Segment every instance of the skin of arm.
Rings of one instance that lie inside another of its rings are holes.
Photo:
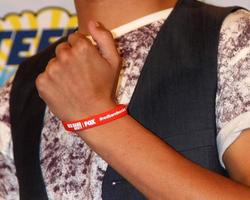
[[[248,129],[244,131],[243,131],[239,138],[225,151],[223,158],[225,165],[231,178],[239,182],[246,184],[246,185],[250,186],[250,162],[249,157],[250,147],[250,130]]]
[[[172,199],[176,200],[181,199],[199,200],[203,199],[212,200],[233,200],[237,199],[246,200],[250,198],[250,188],[244,184],[245,180],[240,183],[236,182],[209,171],[197,165],[186,159],[128,115],[124,117],[99,127],[80,132],[78,133],[84,141],[105,160],[149,199]],[[90,21],[88,29],[91,35],[98,45],[98,49],[80,33],[74,33],[69,37],[68,42],[60,44],[56,50],[56,57],[49,62],[44,72],[37,77],[36,84],[37,88],[42,99],[46,102],[50,109],[57,117],[63,121],[71,121],[106,111],[114,107],[115,103],[113,99],[114,91],[120,69],[120,59],[115,47],[113,39],[110,33],[101,25]],[[238,173],[242,173],[242,176],[250,177],[249,170],[244,170],[250,167],[250,162],[243,168],[237,169],[237,165],[232,165],[231,162],[238,162],[238,150],[232,146],[225,155],[225,162],[233,178]],[[249,152],[250,145],[239,145],[242,152]],[[235,180],[243,180],[241,179],[235,178]]]

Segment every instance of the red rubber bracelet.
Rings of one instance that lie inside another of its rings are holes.
[[[95,127],[101,125],[102,125],[120,118],[128,114],[126,105],[119,104],[113,109],[109,111],[84,119],[74,121],[66,122],[62,122],[66,130],[71,132],[84,130]]]

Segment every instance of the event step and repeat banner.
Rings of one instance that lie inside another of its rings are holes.
[[[59,38],[66,35],[74,30],[77,26],[77,20],[73,3],[73,0],[41,0],[37,1],[31,0],[1,0],[0,5],[0,86],[1,86],[14,75],[19,64],[25,59],[41,51]],[[225,0],[221,1],[209,0],[207,2],[219,5],[240,5],[250,9],[250,0]]]
[[[0,86],[4,84],[8,79],[14,75],[19,64],[26,58],[39,52],[61,37],[73,31],[77,26],[77,20],[73,4],[73,0],[41,0],[37,1],[31,0],[1,0],[0,5],[0,82]]]

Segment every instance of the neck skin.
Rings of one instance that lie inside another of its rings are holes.
[[[77,12],[78,20],[78,24],[79,26],[78,31],[84,34],[88,34],[87,24],[90,20],[95,21],[101,22],[106,28],[110,30],[132,21],[139,18],[152,13],[165,9],[170,8],[175,6],[177,0],[75,0],[75,4]]]

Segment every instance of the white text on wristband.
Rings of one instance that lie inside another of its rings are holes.
[[[85,119],[67,122],[63,122],[64,127],[66,130],[71,132],[84,130],[95,127],[101,125],[102,125],[120,118],[126,115],[127,115],[127,110],[125,105],[119,104],[113,109],[109,111],[96,115],[93,116]]]

